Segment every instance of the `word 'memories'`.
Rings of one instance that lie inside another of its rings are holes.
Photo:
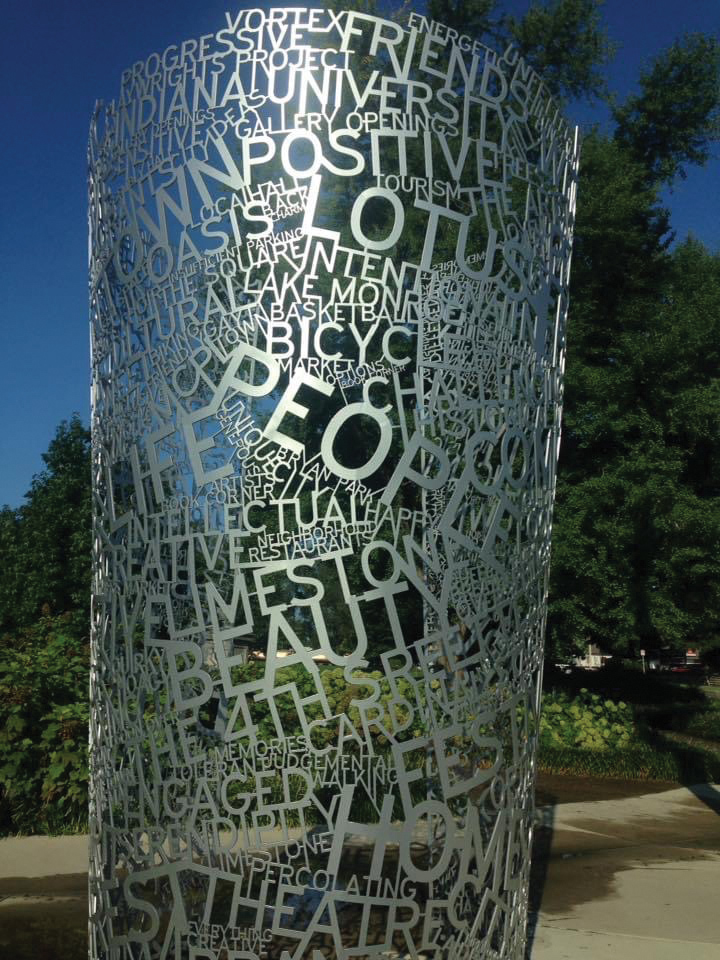
[[[417,14],[397,23],[361,13],[288,8],[228,13],[216,32],[172,46],[125,71],[117,101],[96,107],[89,141],[95,536],[93,596],[91,764],[91,956],[96,960],[274,958],[396,956],[519,958],[524,950],[534,759],[551,520],[560,424],[565,324],[578,147],[537,75],[512,50],[501,57],[471,38]]]

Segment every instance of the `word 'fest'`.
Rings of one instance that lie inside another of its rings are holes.
[[[358,958],[362,957],[521,958],[525,934],[534,761],[550,532],[560,421],[564,336],[578,147],[538,76],[512,51],[503,55],[416,13],[397,23],[360,13],[288,8],[229,13],[216,33],[174,45],[125,71],[117,101],[97,107],[90,134],[90,289],[93,371],[94,543],[91,757],[91,956],[98,958]]]

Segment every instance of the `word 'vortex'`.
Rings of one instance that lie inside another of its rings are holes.
[[[536,73],[513,51],[502,55],[419,14],[394,22],[362,13],[288,8],[229,13],[217,32],[175,45],[124,72],[118,99],[95,110],[89,144],[90,293],[93,377],[94,562],[91,695],[91,957],[95,960],[307,960],[393,957],[520,960],[524,950],[535,755],[551,520],[560,424],[564,336],[579,147]]]

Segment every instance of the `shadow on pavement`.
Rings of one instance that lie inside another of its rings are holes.
[[[21,960],[85,960],[87,955],[86,920],[87,910],[86,877],[72,876],[19,881],[12,879],[0,882],[0,956]],[[624,781],[605,778],[581,778],[540,775],[537,789],[537,815],[534,828],[529,893],[526,960],[530,960],[537,938],[540,910],[548,883],[552,849],[558,821],[557,804],[618,799],[649,794],[677,788],[679,784],[642,781]],[[709,784],[686,784],[687,791],[713,813],[720,814],[720,788]],[[592,869],[601,873],[602,862],[594,862]],[[618,868],[613,860],[613,873]]]
[[[528,906],[528,920],[525,959],[530,960],[538,922],[543,893],[547,879],[554,828],[556,798],[546,794],[545,805],[538,807],[533,834]]]
[[[703,783],[705,784],[686,785],[686,789],[690,792],[714,812],[720,815],[720,789],[711,784]]]
[[[22,878],[4,880],[0,886],[0,957],[10,960],[87,960],[88,952],[87,923],[87,875],[68,875],[66,876],[30,879]]]
[[[531,960],[539,919],[539,915],[547,883],[556,824],[558,803],[579,803],[618,799],[664,792],[682,786],[713,812],[720,815],[720,788],[707,783],[695,784],[666,781],[630,781],[612,778],[573,777],[557,775],[539,774],[536,793],[537,813],[533,837],[529,892],[527,940],[525,960]]]

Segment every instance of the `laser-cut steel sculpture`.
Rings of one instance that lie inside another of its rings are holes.
[[[172,47],[125,72],[118,101],[96,110],[89,145],[95,533],[91,753],[91,957],[96,958],[380,957],[521,958],[525,934],[535,745],[578,147],[536,74],[515,53],[501,55],[417,14],[401,25],[368,15],[292,8],[232,14],[216,33]]]

